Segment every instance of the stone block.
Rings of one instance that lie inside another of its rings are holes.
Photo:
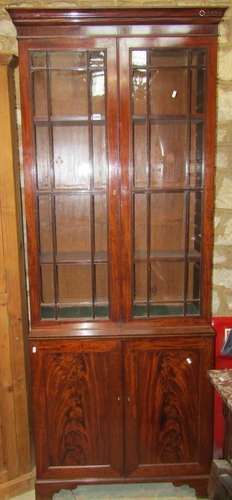
[[[219,49],[218,60],[218,75],[219,79],[226,81],[232,80],[232,47],[228,47],[230,48],[224,48],[220,50]]]
[[[219,85],[218,92],[217,106],[218,110],[218,122],[223,121],[232,120],[232,87],[231,85],[231,89],[225,88],[221,88]]]

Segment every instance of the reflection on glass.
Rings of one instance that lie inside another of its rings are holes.
[[[151,298],[152,302],[178,302],[184,300],[184,262],[159,261],[151,262]]]
[[[92,119],[96,120],[99,119],[103,119],[105,115],[105,77],[104,72],[92,72],[91,79],[91,85],[92,107]]]
[[[145,50],[133,50],[132,53],[132,65],[135,66],[146,66],[147,62],[147,51]]]
[[[147,111],[147,74],[146,70],[138,70],[133,72],[132,88],[133,110],[133,114],[136,116],[143,115],[141,116],[146,115]]]
[[[79,260],[83,260],[90,259],[91,251],[90,222],[90,196],[86,194],[74,195],[62,194],[56,196],[56,224],[57,246],[57,255],[58,259]]]
[[[134,242],[135,252],[136,258],[142,257],[142,258],[146,257],[147,245],[147,202],[146,195],[142,194],[135,194],[134,197],[134,229],[135,233],[134,238]]]
[[[79,188],[89,186],[91,166],[89,160],[89,137],[88,126],[79,125],[75,126],[53,126],[54,167],[55,173],[55,184],[57,188],[75,186]]]
[[[89,57],[89,64],[90,68],[102,68],[104,65],[104,51],[92,51],[94,52],[90,52]]]
[[[91,280],[91,269],[90,265],[64,264],[58,265],[59,302],[64,303],[75,303],[79,304],[84,303],[91,304],[92,299]]]
[[[76,116],[80,118],[86,118],[88,114],[88,96],[87,75],[85,71],[81,72],[71,71],[53,70],[50,75],[51,95],[51,102],[52,114],[56,119],[68,116],[71,117]]]
[[[148,171],[147,162],[147,128],[146,124],[142,124],[138,123],[139,124],[134,124],[134,134],[133,138],[134,150],[134,184],[136,188],[143,187],[147,187],[147,169]]]
[[[36,127],[35,131],[36,137],[36,148],[37,170],[37,184],[39,189],[49,189],[51,184],[50,173],[50,163],[49,132],[48,127],[41,126],[43,127]]]
[[[150,81],[150,106],[152,115],[182,115],[187,113],[187,69],[158,69],[151,72]]]
[[[164,254],[175,253],[183,254],[184,250],[185,238],[184,207],[184,193],[158,193],[151,195],[151,253],[155,255],[160,252]]]
[[[163,187],[166,186],[183,186],[185,183],[186,170],[187,152],[187,123],[174,122],[176,123],[158,123],[151,125],[151,138],[150,142],[151,148],[151,185]]]

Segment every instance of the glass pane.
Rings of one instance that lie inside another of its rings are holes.
[[[35,67],[46,67],[46,53],[41,51],[36,51],[32,53],[31,58],[32,66]]]
[[[92,107],[92,118],[96,120],[99,119],[103,119],[105,115],[105,76],[103,71],[99,72],[100,71],[96,72],[92,72],[91,79],[91,85]]]
[[[101,187],[106,185],[108,174],[107,152],[106,149],[106,139],[105,126],[99,124],[92,127],[93,135],[93,155],[94,177],[94,183],[95,187]]]
[[[202,185],[203,177],[203,122],[199,121],[200,122],[193,122],[191,125],[191,140],[190,163],[190,186],[198,186]]]
[[[38,118],[47,118],[48,116],[47,92],[47,75],[46,70],[37,70],[33,72],[34,90],[34,115]]]
[[[162,187],[169,186],[180,187],[185,184],[187,153],[187,124],[178,122],[177,121],[172,123],[157,123],[151,125],[151,176],[151,186],[157,186]]]
[[[143,115],[141,116],[146,115],[147,111],[147,74],[146,70],[138,70],[133,72],[132,89],[133,114],[136,116]]]
[[[186,314],[189,315],[200,315],[200,302],[191,302],[186,304]]]
[[[51,264],[45,264],[41,265],[41,278],[42,284],[41,289],[42,293],[41,300],[44,303],[50,304],[55,302],[54,291],[54,276],[53,265]]]
[[[160,193],[151,195],[151,254],[156,255],[160,253],[168,256],[170,253],[173,257],[173,253],[182,255],[184,251],[185,239],[184,228],[185,230],[184,217],[184,197],[183,193]]]
[[[147,246],[147,200],[146,195],[142,194],[135,194],[134,197],[134,240],[135,254],[136,258],[146,258]]]
[[[133,139],[134,149],[134,183],[135,187],[147,187],[147,168],[148,170],[147,163],[147,126],[144,124],[134,124],[134,135]]]
[[[87,76],[86,72],[66,71],[58,70],[60,71],[52,70],[50,75],[51,89],[51,100],[52,114],[56,119],[60,118],[77,116],[79,118],[87,118],[88,114],[88,103],[87,80]]]
[[[187,82],[187,69],[158,69],[151,72],[150,81],[150,106],[152,115],[182,115],[187,113],[187,99],[188,95]]]
[[[200,122],[193,122],[191,125],[191,161],[195,163],[201,163],[203,158],[203,122],[199,121]]]
[[[187,297],[188,301],[195,300],[199,300],[200,298],[200,273],[201,275],[200,262],[198,261],[190,261],[188,265],[188,288]]]
[[[145,50],[133,50],[132,53],[132,65],[135,66],[146,66],[147,64],[147,51]]]
[[[134,287],[134,302],[138,303],[142,303],[147,302],[147,263],[145,262],[136,262],[135,265]]]
[[[202,203],[202,196],[200,192],[193,193],[193,191],[190,195],[189,223],[189,254],[195,256],[199,256],[199,252],[201,251],[201,227],[202,223],[201,219]]]
[[[191,111],[193,114],[198,113],[203,113],[204,111],[204,96],[205,74],[205,70],[200,68],[198,69],[192,69],[191,72]]]
[[[184,300],[184,262],[156,261],[151,263],[151,298],[152,302],[178,302]]]
[[[94,51],[89,53],[89,66],[94,69],[97,68],[102,68],[104,65],[104,51]]]
[[[92,300],[91,275],[91,266],[89,265],[62,264],[58,266],[59,301],[59,302],[64,303],[91,304]]]
[[[49,131],[48,127],[40,126],[42,127],[36,127],[35,134],[36,132],[36,149],[37,171],[37,184],[39,189],[49,189],[51,185],[50,180],[50,162],[49,139]]]
[[[206,51],[203,49],[193,49],[192,52],[192,57],[191,64],[193,65],[197,65],[204,66],[206,63]]]
[[[45,261],[49,260],[50,262],[53,258],[53,251],[52,228],[52,219],[51,200],[51,196],[40,196],[38,204],[39,214],[39,229],[40,245],[41,261]]]
[[[107,259],[107,244],[108,240],[107,235],[107,210],[106,195],[95,195],[94,200],[94,207],[95,229],[95,260],[102,259]]]
[[[184,314],[184,307],[183,303],[179,303],[173,304],[175,303],[165,304],[161,304],[161,303],[157,305],[150,305],[149,308],[149,313],[150,317],[161,316],[183,316]]]
[[[90,259],[91,248],[90,225],[90,199],[89,195],[70,195],[56,195],[56,224],[57,246],[57,253],[58,259],[71,260],[81,260]]]
[[[89,160],[89,141],[88,126],[59,126],[53,127],[54,159],[55,181],[56,188],[76,186],[79,188],[89,187],[91,167]]]
[[[62,69],[69,68],[86,68],[87,62],[86,52],[68,51],[63,51],[55,52],[57,51],[51,52],[53,51],[49,52],[49,63],[50,67],[58,68]]]
[[[153,49],[155,50],[150,50],[150,65],[153,66],[166,66],[168,67],[173,66],[186,66],[188,63],[188,57],[187,50],[179,49]]]
[[[58,319],[68,320],[73,319],[88,319],[93,318],[93,307],[88,305],[84,305],[78,306],[80,305],[69,306],[71,305],[65,306],[63,305],[58,308]]]
[[[100,263],[95,265],[96,281],[96,290],[95,303],[100,304],[104,304],[108,303],[108,271],[107,264]]]
[[[43,305],[42,303],[41,308],[41,316],[42,320],[56,319],[55,318],[55,316],[56,310],[54,306]]]

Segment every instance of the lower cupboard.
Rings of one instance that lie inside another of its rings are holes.
[[[48,484],[51,492],[58,490],[62,481],[62,487],[91,482],[155,481],[170,480],[177,484],[186,482],[195,486],[200,490],[200,485],[206,482],[212,456],[212,393],[207,377],[207,370],[212,366],[213,352],[213,339],[209,336],[183,336],[177,336],[129,339],[101,339],[31,340],[31,355],[34,431],[36,447],[37,481],[38,491],[45,491]]]

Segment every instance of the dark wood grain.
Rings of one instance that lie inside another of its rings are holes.
[[[47,477],[58,478],[60,474],[70,478],[75,477],[94,477],[96,473],[102,475],[119,476],[122,466],[122,442],[121,427],[122,423],[121,366],[120,345],[118,341],[100,342],[59,342],[41,343],[32,346],[38,350],[31,354],[33,387],[34,421],[36,429],[37,457],[38,470]]]
[[[206,373],[212,357],[212,342],[204,343],[199,338],[191,342],[185,337],[184,346],[179,344],[179,339],[172,343],[167,339],[154,341],[150,340],[127,342],[125,347],[126,391],[125,403],[126,409],[126,444],[127,456],[126,460],[128,473],[133,476],[163,474],[167,473],[167,469],[175,474],[192,470],[203,473],[206,466],[201,463],[202,455],[201,446],[207,447],[208,457],[208,468],[210,457],[210,434],[199,426],[199,410],[203,395],[209,397],[210,389],[206,379]],[[202,406],[200,412],[203,420],[208,416],[207,409]]]
[[[131,24],[131,22],[137,24],[142,23],[150,24],[155,23],[173,24],[175,25],[188,23],[205,24],[218,24],[225,11],[225,8],[216,8],[211,8],[151,8],[145,8],[141,9],[137,8],[129,9],[82,9],[76,10],[72,9],[68,10],[60,9],[49,9],[49,15],[48,10],[42,9],[8,9],[9,12],[16,26],[51,25],[55,24],[61,26],[75,24],[86,24],[90,25],[105,24]]]

